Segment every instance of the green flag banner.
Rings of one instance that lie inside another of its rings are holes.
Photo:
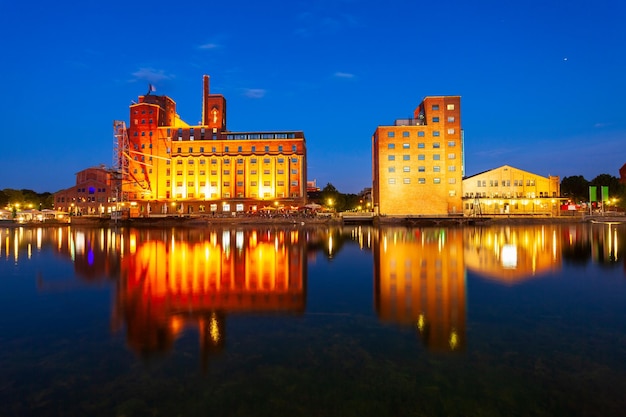
[[[589,195],[590,197],[589,201],[592,202],[596,202],[597,200],[597,187],[595,186],[589,186]]]
[[[603,186],[601,187],[602,201],[604,202],[608,202],[609,200],[609,187],[607,186]]]

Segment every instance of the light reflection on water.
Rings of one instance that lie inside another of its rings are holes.
[[[608,415],[624,407],[626,340],[626,277],[622,250],[626,226],[577,224],[439,228],[303,227],[257,227],[190,229],[109,229],[60,227],[0,229],[0,267],[1,335],[0,415],[219,415],[560,415]]]

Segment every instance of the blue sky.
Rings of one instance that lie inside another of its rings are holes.
[[[371,136],[378,125],[392,124],[395,119],[410,117],[421,100],[428,95],[460,95],[465,143],[466,176],[506,164],[542,175],[582,175],[589,180],[604,172],[615,176],[626,161],[626,5],[622,0],[570,1],[449,0],[444,2],[331,0],[206,2],[181,0],[175,2],[30,1],[4,2],[0,16],[2,151],[0,155],[0,187],[53,192],[73,185],[79,169],[113,162],[113,120],[128,120],[128,105],[152,85],[176,101],[179,115],[190,124],[200,120],[203,74],[211,75],[211,91],[227,97],[229,130],[303,130],[308,143],[308,177],[322,187],[330,182],[340,191],[355,193],[371,185]]]

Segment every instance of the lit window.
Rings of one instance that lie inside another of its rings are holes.
[[[455,172],[456,170],[456,166],[452,165],[450,166],[448,166],[448,171],[451,172]]]
[[[418,183],[421,184],[425,184],[426,182],[425,178],[418,178]]]
[[[396,182],[395,178],[389,178],[388,180],[388,184],[396,184]]]
[[[433,172],[440,172],[440,166],[436,165],[434,166],[433,167]]]
[[[441,179],[437,177],[433,179],[434,184],[439,184],[441,183]]]
[[[455,117],[453,116],[448,116],[447,120],[449,123],[453,123],[455,121]]]
[[[455,105],[453,104],[447,104],[447,110],[453,110],[455,109]]]
[[[403,178],[403,183],[406,184],[410,184],[410,178]]]
[[[448,181],[449,184],[454,184],[456,183],[456,179],[454,178],[449,178]]]
[[[410,148],[410,144],[408,143],[403,143],[403,149],[408,149]]]
[[[449,153],[448,155],[448,159],[454,159],[456,158],[456,154],[454,153]]]
[[[403,172],[410,172],[410,167],[408,166],[404,166],[403,168]]]

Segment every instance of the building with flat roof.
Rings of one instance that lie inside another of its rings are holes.
[[[407,216],[418,215],[437,216],[462,215],[462,179],[464,174],[463,133],[461,126],[460,96],[436,96],[425,98],[415,109],[413,118],[396,120],[394,124],[378,126],[372,136],[373,178],[373,207],[376,214],[390,216]]]
[[[101,166],[87,168],[76,173],[76,181],[74,186],[59,191],[54,194],[54,207],[57,211],[69,213],[73,215],[103,215],[111,212],[116,209],[117,195],[119,188],[115,173],[111,169]]]
[[[153,95],[151,89],[130,106],[130,118],[128,126],[122,121],[114,121],[114,135],[116,139],[115,163],[122,185],[121,202],[131,206],[131,216],[145,216],[159,214],[232,214],[257,211],[265,207],[288,209],[306,204],[307,170],[306,144],[303,131],[228,131],[226,120],[226,100],[221,94],[211,94],[209,90],[209,76],[205,75],[203,81],[202,121],[195,126],[184,122],[176,112],[176,104],[170,97]]]
[[[467,177],[463,181],[464,214],[468,216],[478,215],[519,214],[535,214],[558,215],[560,211],[560,178],[556,176],[545,177],[507,165]]]

